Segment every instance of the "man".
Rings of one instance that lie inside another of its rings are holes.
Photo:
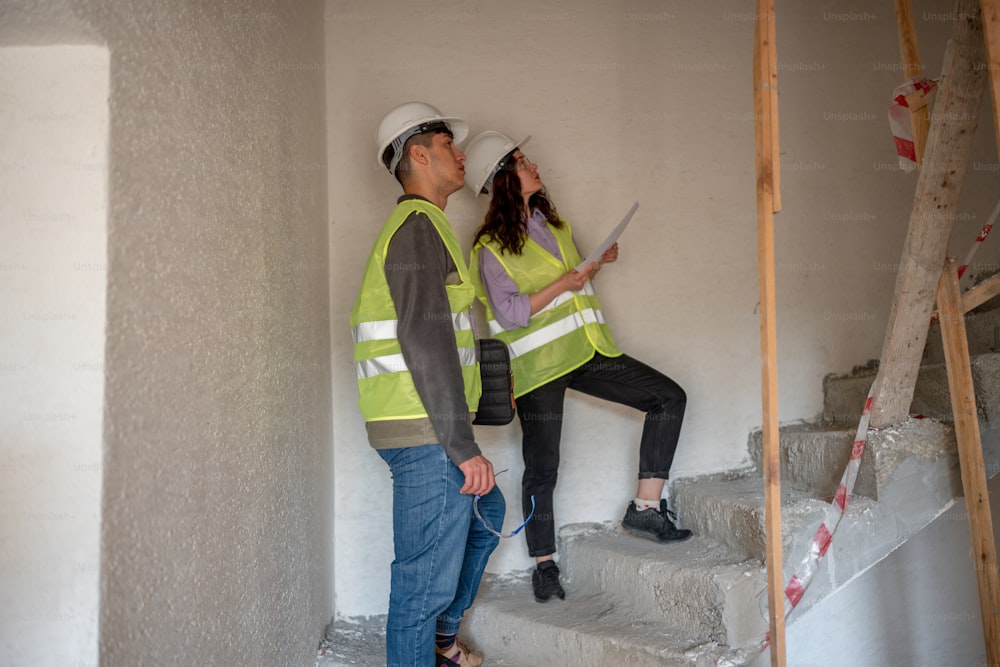
[[[506,504],[494,481],[493,468],[474,440],[470,414],[477,408],[481,389],[469,308],[475,291],[458,242],[444,213],[449,195],[464,187],[464,155],[455,144],[467,135],[467,124],[424,103],[410,102],[390,110],[377,129],[378,159],[400,183],[404,192],[375,242],[351,317],[361,410],[370,442],[390,467],[393,480],[394,555],[387,629],[387,661],[388,667],[477,666],[483,658],[455,640],[464,613],[473,601],[488,558],[499,539],[475,518],[473,502],[492,527],[502,524]]]

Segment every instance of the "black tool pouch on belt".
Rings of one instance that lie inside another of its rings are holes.
[[[510,368],[510,358],[506,345],[498,339],[487,338],[477,340],[477,344],[482,384],[482,394],[474,423],[478,425],[507,425],[513,420],[515,413],[515,406],[513,394],[513,381]]]

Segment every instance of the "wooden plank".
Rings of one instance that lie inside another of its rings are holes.
[[[1000,274],[997,274],[989,279],[977,285],[962,295],[962,309],[965,314],[994,297],[1000,295]]]
[[[982,17],[987,55],[988,72],[991,83],[995,137],[998,145],[998,156],[1000,156],[1000,0],[981,0]]]
[[[975,567],[988,665],[1000,665],[1000,577],[997,570],[997,558],[979,425],[969,353],[957,271],[954,260],[949,260],[945,265],[937,295],[949,388],[954,415],[963,489],[970,528],[973,558]]]
[[[904,80],[916,79],[922,76],[922,67],[919,56],[915,24],[911,0],[894,0],[902,70]],[[930,123],[926,98],[923,92],[919,90],[906,97],[914,141],[916,164],[921,166]]]
[[[955,219],[961,189],[970,160],[974,132],[985,86],[984,49],[977,0],[958,0],[955,25],[946,51],[941,84],[938,91],[922,168],[919,175],[914,202],[895,287],[895,293],[881,355],[880,370],[875,382],[875,399],[871,420],[872,427],[880,428],[900,422],[907,417],[926,340],[940,274],[940,258],[944,256]]]
[[[774,8],[774,0],[768,0],[768,26],[767,39],[770,46],[767,50],[768,60],[768,86],[771,98],[769,112],[770,120],[771,172],[771,184],[772,208],[774,213],[780,212],[782,207],[780,182],[781,178],[778,103],[777,61],[776,54],[776,20]]]
[[[778,445],[778,394],[777,390],[775,276],[773,216],[775,210],[774,179],[776,146],[774,116],[775,89],[773,10],[773,0],[758,0],[753,64],[754,72],[755,151],[758,229],[758,263],[760,298],[760,322],[764,480],[765,512],[766,565],[768,581],[770,657],[772,667],[783,667],[785,663],[785,607],[781,531],[780,459]]]
[[[916,162],[919,167],[922,163],[922,158],[925,150],[930,123],[926,97],[923,91],[918,90],[906,97],[909,113],[915,149]]]
[[[895,0],[895,10],[897,21],[897,28],[901,58],[902,71],[904,80],[916,78],[922,76],[922,67],[918,53],[915,23],[912,8],[911,0]]]

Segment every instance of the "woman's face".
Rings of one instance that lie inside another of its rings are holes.
[[[520,150],[516,150],[513,155],[514,165],[520,184],[521,194],[526,202],[530,196],[542,190],[544,186],[538,174],[537,165],[529,160]]]

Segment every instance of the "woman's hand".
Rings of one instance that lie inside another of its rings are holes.
[[[567,272],[559,279],[565,288],[563,291],[577,291],[583,288],[585,282],[595,274],[597,265],[593,262],[578,270],[572,270]]]
[[[589,264],[586,269],[588,278],[594,278],[600,270],[603,265],[617,261],[618,257],[618,245],[617,242],[602,254],[601,258],[598,262]]]
[[[578,291],[582,289],[587,280],[595,274],[599,264],[592,262],[578,270],[571,270],[563,274],[547,286],[536,292],[530,294],[530,315],[535,315],[562,293],[568,291]]]

